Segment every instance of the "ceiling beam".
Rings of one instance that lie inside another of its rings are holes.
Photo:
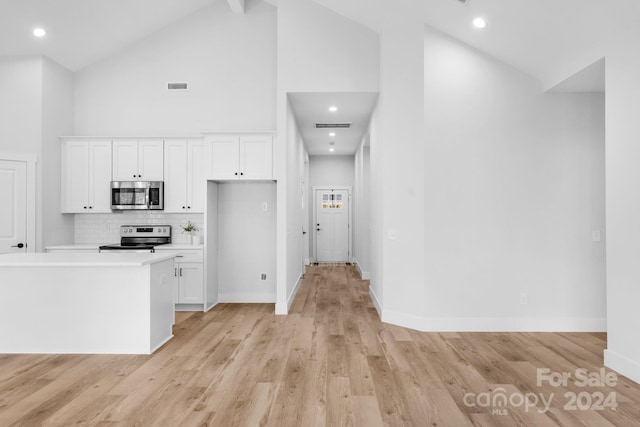
[[[245,13],[245,0],[227,0],[228,3],[230,8],[234,13],[238,13],[243,14]]]

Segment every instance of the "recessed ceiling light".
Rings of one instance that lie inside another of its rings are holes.
[[[330,148],[329,149],[330,152],[334,152],[335,150],[336,149],[332,147]]]
[[[479,29],[483,29],[487,27],[487,23],[485,19],[481,17],[478,17],[473,20],[473,25],[474,27]]]
[[[40,28],[37,28],[33,30],[33,35],[40,38],[45,36],[46,35],[46,31],[44,29]]]
[[[330,112],[335,112],[337,111],[337,107],[335,106],[330,106],[329,109]]]
[[[330,137],[335,137],[336,135],[336,133],[332,132],[330,133],[329,134]]]

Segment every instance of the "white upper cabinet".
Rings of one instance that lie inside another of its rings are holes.
[[[118,139],[113,141],[113,181],[160,181],[164,180],[164,144],[163,140],[151,139],[135,140],[137,139]]]
[[[243,136],[233,135],[212,135],[207,138],[207,148],[210,152],[206,155],[209,160],[210,169],[207,174],[208,178],[214,180],[273,180],[273,166],[272,135]]]
[[[240,172],[243,177],[241,179],[257,180],[272,179],[273,175],[272,158],[273,160],[272,147],[272,136],[240,136],[239,156],[240,160]]]
[[[112,155],[112,148],[111,141],[90,141],[68,140],[62,142],[62,169],[61,204],[63,213],[110,213],[110,190]]]
[[[204,143],[202,139],[176,139],[165,141],[164,155],[165,189],[164,199],[165,203],[165,212],[172,213],[190,212],[195,213],[204,213],[205,174],[204,169]]]

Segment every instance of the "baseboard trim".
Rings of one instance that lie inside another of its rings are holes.
[[[304,273],[301,273],[298,278],[297,281],[288,297],[286,304],[278,302],[276,303],[275,312],[276,315],[287,315],[296,296],[300,286],[302,282]]]
[[[254,293],[220,293],[218,299],[218,303],[276,303],[276,296],[271,293],[260,294]]]
[[[181,312],[186,311],[186,312],[195,311],[207,311],[207,310],[203,304],[190,304],[176,303],[175,306],[175,311]]]
[[[640,384],[640,363],[632,360],[616,352],[606,349],[604,352],[604,365],[635,382]]]
[[[218,303],[218,301],[207,304],[206,303],[204,311],[207,312],[214,308]]]
[[[381,318],[383,322],[426,332],[606,332],[606,318],[472,318],[424,318],[387,309],[383,309]]]
[[[379,300],[372,287],[370,285],[369,288],[369,293],[372,301],[380,318],[382,319],[382,307]]]
[[[357,258],[353,257],[352,261],[355,265],[361,278],[361,280],[370,280],[370,273],[368,272],[363,271],[363,270]]]

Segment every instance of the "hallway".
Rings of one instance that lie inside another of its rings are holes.
[[[73,355],[0,355],[0,425],[132,425],[193,426],[200,425],[345,426],[408,425],[419,426],[570,425],[625,426],[640,425],[640,386],[620,376],[616,387],[581,387],[573,374],[567,385],[555,387],[546,382],[537,387],[536,368],[547,368],[552,372],[573,372],[579,368],[599,373],[605,341],[605,334],[505,333],[422,333],[381,323],[368,295],[368,282],[359,280],[354,267],[342,265],[310,266],[288,316],[274,316],[272,304],[220,304],[208,313],[178,313],[174,339],[151,356]],[[589,393],[596,405],[596,393],[616,396],[617,410],[610,409],[611,400],[600,401],[603,410],[563,410],[570,402],[565,393]],[[501,392],[515,405],[504,407],[483,406],[482,396],[494,398]],[[545,414],[543,400],[527,411],[514,396],[533,400],[534,394],[552,402]]]

